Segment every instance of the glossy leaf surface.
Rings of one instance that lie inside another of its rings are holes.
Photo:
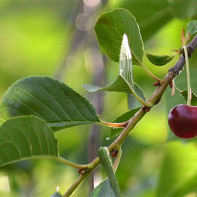
[[[138,25],[135,19],[131,13],[124,9],[115,9],[110,12],[107,12],[101,15],[97,22],[95,26],[95,30],[97,35],[97,37],[99,44],[103,51],[108,57],[114,61],[119,62],[119,57],[121,46],[123,35],[125,34],[128,36],[129,40],[129,46],[131,47],[131,51],[133,58],[133,64],[138,65],[140,65],[142,61],[144,48],[143,43]]]
[[[11,86],[5,95],[2,101],[1,110],[1,116],[5,119],[9,117],[25,115],[34,115],[39,117],[45,121],[51,127],[56,131],[65,128],[86,124],[95,123],[100,121],[96,113],[94,108],[86,99],[69,87],[61,82],[48,77],[27,77],[18,81]]]
[[[54,136],[52,131],[44,121],[39,118],[35,116],[22,116],[18,117],[12,118],[6,121],[1,125],[0,130],[0,166],[2,166],[14,162],[26,159],[46,157],[51,158],[58,157],[58,153],[57,142]]]
[[[119,73],[118,75],[112,83],[104,87],[100,87],[91,85],[86,85],[88,84],[83,85],[83,86],[86,90],[90,92],[94,92],[103,90],[112,91],[123,92],[133,94],[134,92],[141,97],[142,95],[142,99],[145,99],[142,91],[140,87],[136,84],[135,85],[133,77],[132,58],[131,52],[130,50],[127,36],[124,34],[120,52],[120,60]]]

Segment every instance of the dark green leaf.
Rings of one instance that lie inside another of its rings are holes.
[[[170,21],[173,17],[173,13],[169,8],[169,0],[123,0],[119,1],[110,1],[110,3],[113,7],[111,8],[119,7],[127,9],[127,10],[133,14],[138,22],[142,36],[144,42],[145,41],[153,37],[154,33],[155,34]]]
[[[136,112],[138,112],[141,107],[140,107],[133,109],[125,113],[117,118],[114,122],[123,122],[127,121],[132,117],[134,116]],[[120,132],[121,134],[122,129],[120,128],[111,128],[110,137],[111,135],[111,137],[119,134]]]
[[[167,148],[164,159],[163,165],[161,171],[159,183],[157,191],[157,197],[176,197],[185,196],[187,193],[197,189],[196,183],[197,181],[197,156],[196,145],[193,143],[184,144],[180,142],[173,142],[168,145]]]
[[[194,92],[192,92],[192,96],[191,103],[192,105],[197,106],[197,97]],[[185,90],[181,92],[181,94],[187,102],[187,90]]]
[[[168,56],[170,55],[156,56],[158,55],[147,54],[147,57],[149,61],[153,64],[158,66],[162,66],[170,62],[174,57],[174,55]]]
[[[95,29],[97,36],[98,41],[100,46],[105,53],[114,61],[119,62],[119,57],[122,40],[124,33],[128,36],[129,40],[129,44],[133,58],[132,60],[134,65],[140,65],[142,61],[144,48],[143,43],[138,25],[136,22],[135,18],[127,10],[123,9],[115,9],[110,12],[107,12],[101,15],[97,22],[95,26]]]
[[[111,160],[109,156],[109,155],[108,151],[106,147],[101,147],[100,149],[99,147],[98,155],[100,159],[101,163],[105,170],[109,179],[110,184],[112,189],[113,190],[115,195],[117,196],[115,197],[119,197],[121,196],[119,186],[114,172]]]
[[[14,162],[21,160],[33,158],[39,158],[48,156],[50,158],[58,157],[58,153],[57,142],[54,136],[52,131],[44,121],[39,118],[35,116],[22,116],[9,119],[2,124],[0,128],[0,166],[2,166]]]
[[[192,35],[196,33],[197,33],[197,20],[194,20],[190,21],[187,25],[187,34],[186,32],[187,36],[189,33]]]
[[[102,182],[91,192],[90,197],[116,197],[110,185],[109,180],[110,179],[106,179],[106,180]]]
[[[5,95],[2,101],[1,109],[0,113],[3,118],[25,115],[33,115],[37,116],[46,121],[49,126],[55,131],[65,128],[71,127],[79,125],[99,122],[100,120],[95,111],[94,107],[83,97],[72,89],[66,85],[58,81],[48,77],[27,77],[18,81],[11,86]]]

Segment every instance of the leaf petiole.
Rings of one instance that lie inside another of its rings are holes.
[[[186,66],[187,80],[187,87],[188,91],[187,96],[187,105],[191,105],[191,86],[190,77],[189,66],[189,62],[188,58],[189,60],[188,56],[187,47],[185,46],[183,46],[184,51],[185,55]]]

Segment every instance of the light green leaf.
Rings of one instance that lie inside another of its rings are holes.
[[[0,166],[1,166],[18,161],[26,159],[46,157],[51,158],[58,157],[58,153],[57,142],[54,136],[52,131],[44,121],[39,118],[35,116],[19,116],[21,117],[16,117],[9,119],[2,124],[0,128]]]
[[[189,33],[192,35],[196,33],[197,33],[197,20],[194,20],[190,21],[187,25],[187,31],[186,35],[189,35]]]
[[[168,56],[170,55],[156,56],[158,55],[147,54],[147,57],[149,61],[153,64],[158,66],[162,66],[170,62],[174,57],[174,55]]]
[[[104,90],[109,91],[122,92],[127,93],[131,93],[131,91],[128,86],[125,82],[125,81],[119,74],[114,81],[110,84],[104,87],[101,87],[87,84],[83,84],[83,88],[89,92],[103,91]],[[138,84],[134,83],[134,89],[136,93],[140,91],[139,89],[141,89]]]
[[[127,94],[128,108],[131,109],[129,110],[134,109],[138,107],[143,105],[135,98],[133,94]],[[138,84],[135,84],[134,88],[135,92],[139,97],[145,101],[146,101],[146,99],[142,90]]]
[[[159,183],[157,191],[157,196],[160,197],[177,197],[184,196],[188,193],[192,191],[197,189],[197,184],[196,186],[197,178],[197,154],[196,145],[193,143],[184,144],[180,142],[174,142],[168,144],[166,151],[163,164],[161,171]]]
[[[109,180],[110,179],[106,179],[106,180],[102,182],[91,192],[90,197],[116,197],[110,185]]]
[[[83,85],[83,86],[87,91],[92,92],[104,90],[111,91],[123,92],[132,94],[135,93],[137,94],[140,93],[139,96],[143,94],[142,91],[138,85],[134,83],[133,76],[133,72],[132,63],[131,58],[132,60],[131,52],[129,46],[128,40],[126,35],[124,34],[120,52],[120,60],[119,73],[118,75],[112,83],[104,87],[100,87],[91,85],[86,85],[88,84]],[[141,98],[144,99],[144,98],[145,97]]]
[[[137,113],[141,107],[140,107],[133,109],[123,114],[117,118],[116,119],[114,122],[125,122],[127,121]],[[110,137],[115,136],[121,133],[122,129],[120,128],[111,128]]]
[[[197,97],[194,92],[192,92],[192,96],[191,103],[192,105],[197,106]],[[181,94],[187,102],[187,90],[185,90],[181,92]]]
[[[115,9],[110,12],[107,12],[101,15],[97,22],[95,26],[95,29],[98,41],[100,46],[106,55],[114,61],[119,62],[119,57],[123,35],[125,34],[128,36],[129,40],[129,46],[131,47],[131,51],[133,58],[132,60],[134,65],[141,65],[144,49],[143,43],[140,32],[138,24],[137,24],[135,19],[131,13],[124,9]]]
[[[110,184],[112,189],[113,190],[116,197],[120,197],[121,196],[119,186],[114,172],[111,160],[109,156],[109,155],[108,151],[106,147],[100,147],[98,153],[98,155],[100,159],[101,163],[105,170],[109,179]]]
[[[28,115],[34,115],[39,117],[42,119],[55,131],[65,128],[71,127],[79,125],[95,123],[100,121],[100,120],[96,113],[94,108],[86,99],[69,87],[61,82],[48,77],[37,77],[33,76],[24,78],[18,81],[11,86],[3,98],[1,107],[0,111],[1,117],[6,118],[15,116]]]

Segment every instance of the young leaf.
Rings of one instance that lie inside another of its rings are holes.
[[[187,30],[186,35],[189,35],[189,33],[192,35],[196,33],[197,33],[197,20],[194,20],[190,21],[187,25]]]
[[[146,54],[147,57],[149,61],[153,64],[158,66],[162,66],[170,62],[174,57],[174,55],[169,56],[169,55],[158,56],[150,54]]]
[[[121,196],[119,186],[114,172],[111,160],[109,156],[108,151],[106,147],[101,147],[98,152],[98,155],[100,159],[101,163],[105,170],[109,179],[110,184],[112,189],[113,190],[115,195],[117,196],[115,197],[119,197]]]
[[[6,118],[15,116],[28,115],[34,115],[39,117],[42,119],[55,131],[65,128],[86,124],[101,122],[95,111],[94,107],[83,97],[72,89],[66,85],[58,81],[48,77],[33,77],[24,78],[18,81],[11,86],[3,98],[0,112],[2,117],[6,119]]]
[[[137,113],[141,107],[140,107],[133,109],[123,114],[117,118],[116,119],[114,122],[123,122],[127,121]],[[121,128],[117,128],[115,129],[111,128],[110,137],[116,136],[116,135],[120,134],[122,130]]]
[[[158,186],[157,191],[157,197],[176,197],[185,196],[187,193],[192,191],[196,189],[197,175],[197,155],[196,146],[194,143],[190,143],[184,144],[180,142],[175,142],[168,144],[164,158],[163,166],[162,167]]]
[[[195,93],[192,92],[191,103],[191,105],[197,106],[197,95],[196,97]],[[181,94],[187,102],[187,90],[185,90],[181,92]]]
[[[129,110],[137,108],[140,106],[142,106],[142,104],[135,98],[133,94],[127,94],[127,96],[128,106]],[[139,97],[145,101],[146,101],[146,99],[142,90],[138,84],[135,84],[134,89],[136,93]]]
[[[35,116],[22,116],[9,119],[2,124],[0,128],[0,166],[1,166],[18,161],[26,159],[46,157],[51,158],[58,157],[58,153],[57,142],[54,136],[52,131],[44,121],[39,118]]]
[[[109,179],[106,179],[106,180],[102,182],[91,192],[90,197],[116,197],[116,196],[113,191],[110,184]]]
[[[141,95],[141,91],[142,92],[140,88],[136,83],[135,85],[133,78],[132,60],[131,52],[130,50],[127,36],[124,34],[121,47],[120,54],[120,60],[119,73],[115,80],[110,84],[104,87],[100,87],[91,85],[83,85],[83,86],[87,91],[92,92],[104,90],[111,91],[123,92],[132,94],[140,92]]]
[[[97,22],[95,26],[95,29],[97,37],[99,44],[103,51],[110,58],[114,61],[119,62],[119,57],[123,35],[125,34],[128,36],[129,40],[129,46],[131,46],[131,51],[133,58],[132,60],[134,65],[141,65],[142,59],[143,57],[144,47],[140,32],[139,27],[135,19],[131,13],[124,9],[115,9],[110,12],[107,12],[101,15]]]

